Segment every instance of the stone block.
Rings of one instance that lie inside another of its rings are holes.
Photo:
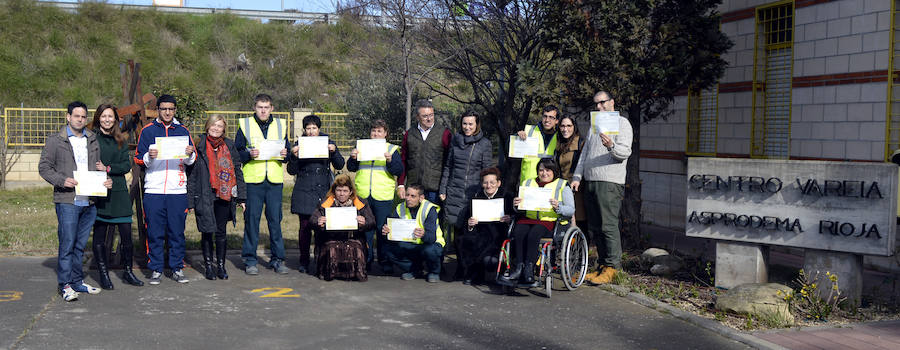
[[[795,9],[794,18],[795,24],[800,25],[811,23],[816,20],[816,11],[814,6],[809,6],[811,7],[807,7],[799,8]]]
[[[768,248],[762,245],[736,242],[721,241],[717,241],[716,248],[715,285],[721,288],[729,289],[745,283],[766,283],[768,275],[767,269],[768,253]]]
[[[886,113],[887,103],[882,101],[883,102],[872,103],[872,121],[878,121],[885,122],[887,117]]]
[[[885,11],[890,11],[890,1],[880,0],[865,0],[864,7],[864,13],[880,12]]]
[[[840,252],[806,249],[804,256],[804,271],[810,279],[815,279],[819,296],[827,299],[832,293],[832,282],[828,280],[826,273],[837,275],[837,285],[842,297],[846,297],[849,305],[856,306],[860,305],[863,281],[863,260],[861,255]]]
[[[813,90],[810,88],[794,88],[792,91],[792,104],[795,105],[793,108],[796,108],[796,105],[800,105],[813,104]],[[721,105],[721,96],[720,98],[720,107]]]
[[[720,109],[725,108],[729,108],[734,106],[734,94],[728,93],[721,93],[719,94],[718,95],[718,106]]]
[[[847,117],[848,121],[871,121],[873,112],[873,103],[851,103],[847,105],[848,110]]]
[[[734,94],[734,101],[735,107],[752,107],[752,92],[739,92]]]
[[[889,50],[889,31],[878,31],[880,32],[867,33],[862,35],[862,50],[865,52],[872,51],[885,50]]]
[[[815,41],[815,48],[814,53],[815,57],[823,57],[832,56],[837,54],[838,44],[838,40],[835,38],[828,38]]]
[[[827,158],[834,159],[838,159],[842,160],[845,159],[845,141],[822,141],[822,157]]]
[[[881,12],[877,13],[877,30],[880,31],[885,31],[890,30],[890,12],[888,11],[884,11],[886,12]]]
[[[828,104],[835,103],[836,88],[833,86],[823,86],[821,87],[814,87],[813,97],[813,103],[820,104]]]
[[[838,42],[837,47],[837,54],[848,54],[859,53],[862,49],[862,35],[849,35],[837,39]]]
[[[864,122],[859,124],[859,130],[860,128],[859,137],[860,140],[875,141],[883,141],[885,136],[885,126],[883,122]]]
[[[864,53],[854,54],[849,56],[849,67],[848,72],[866,72],[871,71],[875,69],[875,52],[866,52]]]
[[[802,60],[802,71],[804,76],[812,76],[821,75],[825,73],[825,58],[813,58],[813,59]]]
[[[873,32],[877,30],[878,15],[874,13],[870,14],[852,17],[851,22],[851,34],[858,34],[862,33]]]
[[[834,19],[827,22],[827,37],[832,38],[848,35],[850,34],[851,22],[851,18],[837,18],[839,19]]]
[[[791,138],[790,139],[790,144],[789,148],[790,152],[789,156],[792,157],[796,157],[801,156],[801,141],[797,139]]]
[[[886,156],[885,151],[886,153],[885,144],[882,142],[870,142],[870,145],[872,150],[872,154],[873,160],[882,160],[886,159]]]
[[[848,17],[857,15],[862,14],[864,6],[863,0],[844,0],[839,2],[839,15],[842,17]]]
[[[861,89],[860,85],[856,84],[851,84],[849,85],[839,85],[835,86],[835,102],[840,104],[851,103],[859,101],[860,97]]]
[[[861,93],[860,102],[884,102],[887,89],[886,81],[882,83],[870,83],[861,85]]]
[[[847,120],[847,108],[846,104],[842,104],[838,103],[840,104],[828,105],[824,108],[824,113],[823,117],[825,122],[841,122]]]
[[[803,42],[799,42],[794,45],[794,59],[797,60],[811,58],[815,56],[816,52],[816,42],[808,41]]]
[[[817,19],[817,22],[811,23],[804,26],[804,36],[807,41],[822,39],[826,37],[826,22]]]
[[[716,301],[716,309],[737,313],[753,315],[758,317],[773,318],[783,325],[793,325],[795,320],[789,309],[787,302],[783,299],[783,295],[792,291],[791,288],[784,285],[773,283],[753,283],[739,285],[719,295]]]
[[[814,104],[812,105],[806,105],[802,106],[801,111],[801,120],[805,122],[809,122],[822,121],[824,112],[824,106],[820,104]]]
[[[751,18],[737,21],[737,28],[736,35],[742,35],[753,34],[756,29],[755,19]]]
[[[851,122],[845,123],[833,123],[834,127],[834,138],[838,140],[858,140],[860,136],[859,127],[859,123]]]
[[[816,8],[816,21],[818,22],[825,21],[837,18],[840,16],[839,4],[835,2],[827,2],[829,3],[820,4],[812,7]]]
[[[870,160],[872,157],[870,143],[866,141],[848,141],[846,144],[846,158],[853,160]]]
[[[805,141],[801,141],[801,145],[800,156],[805,157],[822,157],[822,141],[809,140],[809,141],[803,140]]]
[[[873,70],[886,70],[888,66],[889,52],[890,51],[884,50],[874,52],[874,65]]]
[[[838,56],[826,57],[826,61],[825,74],[835,74],[846,73],[849,68],[849,55],[842,55]]]
[[[791,127],[791,139],[810,139],[811,137],[813,124],[809,122],[792,122]]]

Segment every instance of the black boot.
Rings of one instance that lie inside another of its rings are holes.
[[[534,280],[534,263],[526,263],[523,273],[522,281],[517,286],[524,288],[530,288],[535,287],[539,284]]]
[[[516,264],[513,270],[509,272],[508,276],[501,276],[498,281],[498,283],[505,285],[511,286],[515,286],[522,272],[524,264],[520,262]]]
[[[213,269],[212,256],[212,241],[204,238],[201,242],[202,253],[203,257],[204,271],[204,277],[209,280],[216,280],[216,274]]]
[[[216,239],[216,248],[217,270],[217,277],[222,280],[227,280],[228,276],[227,272],[225,268],[227,242],[226,239]]]
[[[142,286],[145,284],[136,277],[132,270],[133,258],[133,252],[128,249],[123,249],[123,256],[124,260],[123,265],[123,280],[130,284],[134,286]]]
[[[105,245],[94,245],[93,247],[94,259],[96,260],[100,278],[99,282],[102,289],[110,290],[115,289],[110,279],[108,272],[106,260],[105,249]]]

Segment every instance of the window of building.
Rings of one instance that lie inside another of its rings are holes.
[[[757,8],[754,62],[751,157],[756,158],[788,158],[790,154],[791,91],[793,60],[793,1],[784,1]]]
[[[687,135],[686,154],[696,156],[715,156],[717,149],[718,92],[718,83],[711,88],[704,90],[700,90],[690,89],[688,95],[687,120]]]

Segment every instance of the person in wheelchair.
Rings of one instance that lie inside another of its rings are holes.
[[[459,266],[464,284],[469,285],[483,282],[485,269],[491,265],[496,266],[499,247],[506,237],[506,233],[513,216],[508,214],[515,212],[512,205],[512,195],[507,195],[502,187],[500,170],[494,166],[481,171],[480,175],[481,181],[481,189],[476,192],[473,199],[478,200],[502,199],[504,203],[504,216],[498,221],[479,221],[472,212],[472,201],[470,201],[464,211],[459,215],[467,217],[466,232],[459,237]]]
[[[538,257],[540,239],[544,237],[551,237],[556,223],[562,217],[570,217],[575,213],[574,196],[566,181],[560,178],[560,168],[552,158],[542,158],[537,165],[537,178],[524,181],[520,187],[537,187],[553,189],[553,197],[549,200],[552,210],[546,211],[518,211],[517,219],[511,232],[512,244],[512,256],[515,262],[513,270],[507,275],[499,277],[498,282],[507,286],[534,287],[538,285],[534,278],[534,266]],[[523,201],[520,195],[513,199],[513,203],[517,208]],[[561,220],[560,224],[567,224]]]

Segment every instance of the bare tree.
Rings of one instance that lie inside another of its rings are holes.
[[[5,132],[7,119],[5,116],[0,119],[0,188],[6,189],[7,185],[6,179],[7,175],[21,158],[23,148],[20,146],[9,146],[9,135]]]

